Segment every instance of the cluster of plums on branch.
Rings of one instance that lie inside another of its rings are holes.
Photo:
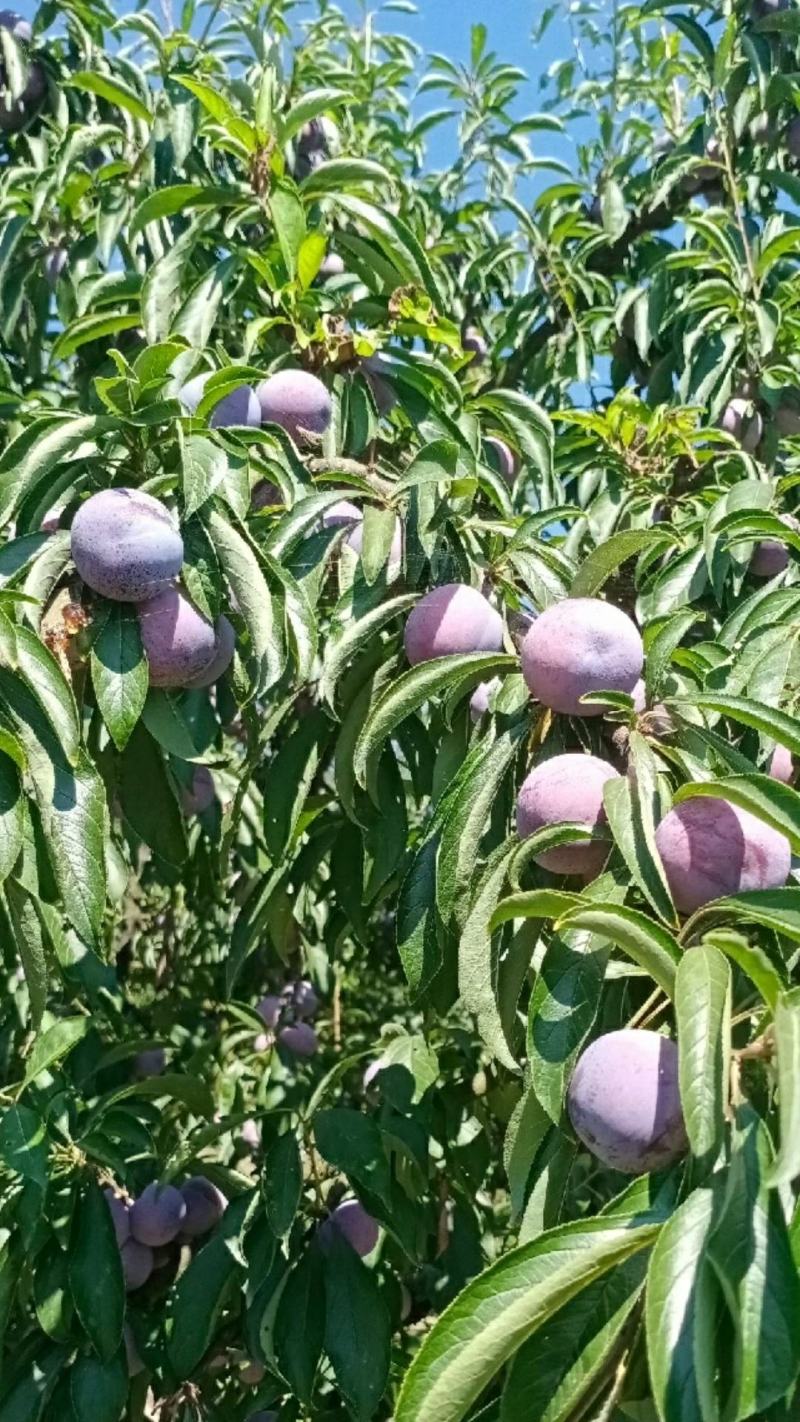
[[[296,1057],[306,1058],[315,1055],[319,1044],[316,1032],[307,1020],[315,1015],[319,1007],[319,998],[313,985],[307,979],[286,984],[279,994],[268,994],[258,1004],[256,1009],[269,1031],[257,1035],[254,1042],[256,1051],[266,1051],[277,1041],[286,1051]]]
[[[227,1206],[227,1200],[220,1190],[202,1175],[187,1180],[181,1187],[152,1183],[132,1202],[109,1188],[105,1192],[120,1252],[126,1289],[131,1292],[143,1287],[159,1264],[159,1253],[175,1242],[189,1243],[208,1234],[219,1223]]]
[[[543,706],[563,715],[585,718],[603,716],[604,706],[583,701],[591,693],[625,693],[638,703],[645,652],[638,628],[626,613],[599,598],[567,598],[546,609],[530,626],[521,647],[522,674],[533,697]],[[687,915],[716,898],[745,890],[777,888],[786,882],[791,864],[788,839],[753,815],[724,799],[701,795],[674,806],[660,822],[655,839],[677,910]],[[604,786],[619,775],[614,766],[596,756],[580,753],[554,755],[535,766],[521,786],[517,804],[517,831],[523,839],[551,826],[573,824],[592,834],[605,825]],[[503,618],[481,593],[468,585],[452,584],[435,588],[420,599],[405,622],[405,646],[408,659],[414,665],[448,655],[500,651],[503,644]],[[593,878],[602,868],[610,848],[599,837],[549,848],[534,856],[535,862],[553,873]]]

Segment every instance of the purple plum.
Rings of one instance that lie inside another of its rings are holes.
[[[138,606],[138,614],[142,643],[148,658],[150,685],[163,688],[186,687],[207,669],[217,650],[215,629],[178,587],[170,586]]]
[[[291,987],[291,1003],[297,1016],[301,1018],[313,1017],[317,1013],[320,1004],[318,995],[312,983],[307,980],[300,980]]]
[[[523,783],[517,801],[516,824],[520,838],[525,839],[544,827],[566,822],[577,823],[592,831],[606,822],[602,791],[607,781],[618,778],[618,773],[609,763],[592,755],[578,754],[563,754],[548,759],[536,766]],[[589,841],[557,846],[534,856],[535,863],[555,874],[596,876],[608,857],[610,845],[600,842]]]
[[[312,1057],[318,1049],[318,1038],[313,1028],[308,1024],[302,1021],[282,1028],[278,1035],[278,1041],[283,1047],[294,1055],[300,1057]]]
[[[357,1200],[347,1200],[336,1207],[321,1227],[320,1234],[323,1245],[330,1239],[332,1230],[336,1230],[362,1258],[370,1254],[377,1245],[380,1234],[380,1228],[377,1222]]]
[[[564,714],[584,717],[602,715],[604,707],[582,704],[580,698],[590,692],[612,691],[632,694],[641,675],[644,656],[642,639],[633,621],[617,607],[595,598],[567,598],[546,609],[533,623],[522,645],[522,672],[532,695],[544,705]]]
[[[147,1281],[152,1273],[154,1265],[154,1258],[152,1248],[132,1238],[127,1240],[121,1249],[120,1254],[122,1263],[123,1275],[126,1290],[130,1292],[142,1287]]]
[[[236,635],[235,630],[227,617],[220,615],[215,625],[215,640],[214,651],[210,661],[197,676],[193,677],[187,684],[188,689],[203,689],[215,684],[227,670],[233,659],[236,643]]]
[[[237,426],[259,427],[261,423],[261,407],[255,392],[250,386],[244,384],[233,389],[216,404],[210,414],[209,425],[213,428],[221,428]],[[204,372],[189,380],[180,390],[178,398],[189,414],[195,413],[204,395],[206,386],[213,372]]]
[[[207,766],[199,765],[194,768],[190,786],[180,786],[180,797],[183,810],[187,816],[194,816],[202,814],[211,807],[215,799],[215,785],[212,773]]]
[[[201,1175],[190,1179],[180,1188],[186,1207],[186,1213],[181,1226],[182,1236],[196,1237],[206,1234],[215,1227],[223,1215],[228,1203],[223,1193],[210,1181]]]
[[[790,843],[783,835],[750,813],[723,799],[710,796],[698,796],[684,801],[668,812],[656,830],[656,842],[676,908],[686,916],[713,900],[747,890],[778,888],[784,884],[789,874],[791,859]]]
[[[170,1185],[161,1186],[154,1182],[149,1185],[135,1201],[130,1212],[130,1224],[132,1239],[153,1249],[169,1243],[181,1232],[187,1213],[187,1206],[181,1191]]]
[[[263,1019],[267,1026],[273,1028],[277,1026],[285,1005],[282,997],[267,994],[257,1005],[256,1010]]]
[[[756,544],[750,563],[750,572],[757,577],[773,577],[784,571],[789,564],[790,556],[787,546],[776,539],[765,539]],[[793,515],[779,515],[782,523],[794,532],[800,531],[800,523]]]
[[[483,439],[484,449],[489,453],[491,466],[495,468],[510,486],[514,483],[518,470],[518,464],[517,457],[506,442],[498,437],[490,436]]]
[[[141,1051],[134,1059],[134,1073],[137,1078],[142,1079],[161,1075],[166,1067],[166,1055],[163,1047],[157,1047]]]
[[[473,693],[470,702],[470,714],[473,721],[477,723],[489,710],[490,700],[500,685],[500,678],[494,678],[489,681],[480,683]]]
[[[114,487],[93,495],[81,505],[73,521],[71,532],[71,553],[79,575],[92,590],[115,601],[141,602],[167,589],[180,572],[183,561],[183,541],[173,516],[161,501],[140,490]]]
[[[486,359],[488,347],[483,336],[476,326],[468,326],[464,331],[462,337],[462,348],[465,352],[473,355],[472,366],[481,365]]]
[[[412,665],[450,655],[499,651],[503,644],[503,619],[480,592],[466,584],[453,583],[440,586],[427,593],[413,608],[406,622],[404,638],[407,658]]]
[[[788,785],[793,784],[795,773],[794,759],[791,752],[784,746],[777,745],[771,758],[768,773],[770,777]]]
[[[763,435],[763,420],[760,413],[749,400],[736,396],[729,401],[724,410],[720,422],[720,427],[735,438],[746,453],[754,453],[760,443]]]
[[[297,441],[302,441],[304,435],[322,436],[328,428],[332,415],[332,405],[329,392],[317,377],[305,371],[293,369],[279,371],[260,384],[256,392],[260,404],[262,422],[276,424],[285,430]]]
[[[628,1174],[640,1174],[666,1167],[686,1152],[688,1145],[681,1106],[678,1076],[678,1054],[675,1042],[652,1031],[623,1029],[605,1034],[592,1042],[579,1058],[568,1091],[568,1111],[574,1130],[582,1142],[605,1165]]]

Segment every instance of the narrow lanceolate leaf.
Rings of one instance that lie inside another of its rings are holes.
[[[755,943],[751,943],[742,935],[731,930],[717,929],[705,934],[703,940],[705,944],[712,946],[731,959],[747,976],[762,996],[770,1011],[774,1012],[778,997],[786,984],[777,968],[764,950]]]
[[[687,950],[678,965],[675,983],[675,1006],[678,1034],[680,1091],[686,1129],[692,1151],[708,1169],[713,1167],[723,1144],[730,1066],[730,1005],[731,975],[727,960],[719,950],[707,943]]]
[[[417,601],[417,593],[405,594],[381,603],[369,611],[365,616],[349,621],[327,638],[320,687],[320,693],[332,706],[337,683],[349,660],[359,651],[374,639],[377,634],[408,609]]]
[[[521,739],[522,727],[505,733],[476,759],[471,773],[465,778],[448,814],[442,834],[437,871],[437,901],[443,921],[448,924],[452,918],[461,923],[465,921],[481,845],[491,818],[492,810]]]
[[[326,1317],[322,1255],[316,1240],[312,1241],[291,1271],[282,1292],[275,1317],[274,1332],[274,1349],[279,1369],[300,1401],[307,1404],[310,1400],[323,1345]]]
[[[691,943],[709,922],[720,918],[749,921],[763,924],[796,941],[800,941],[800,887],[788,887],[783,889],[747,891],[718,900],[701,909],[686,922],[681,934],[681,941]]]
[[[73,87],[98,95],[116,107],[122,108],[147,124],[152,123],[152,115],[142,99],[124,82],[111,76],[90,71],[85,71],[73,75],[67,82]]]
[[[105,1197],[96,1181],[92,1178],[86,1184],[76,1207],[69,1250],[68,1267],[70,1289],[78,1317],[96,1352],[102,1360],[111,1360],[121,1343],[125,1305],[125,1293],[121,1262],[112,1219]]]
[[[270,764],[264,791],[264,824],[266,844],[273,862],[277,863],[285,852],[293,836],[331,731],[331,722],[322,710],[318,710],[306,719],[301,721]]]
[[[207,518],[210,535],[248,631],[250,643],[249,651],[253,667],[253,695],[264,692],[279,679],[285,661],[280,632],[274,616],[272,596],[253,548],[243,535],[216,509],[212,508]]]
[[[296,1137],[293,1131],[287,1130],[269,1150],[265,1162],[262,1188],[267,1216],[274,1233],[279,1237],[285,1235],[292,1225],[299,1202],[303,1183],[302,1166]]]
[[[434,1325],[408,1371],[395,1412],[396,1422],[461,1422],[478,1397],[507,1360],[581,1290],[656,1240],[661,1220],[639,1220],[600,1220],[575,1222],[549,1231],[532,1243],[511,1251],[467,1286]]]
[[[499,1422],[566,1422],[617,1350],[623,1346],[625,1326],[642,1293],[647,1267],[647,1254],[643,1251],[622,1263],[609,1273],[586,1288],[554,1315],[547,1325],[521,1348],[512,1361],[502,1399]]]
[[[718,712],[741,724],[749,727],[785,746],[794,753],[800,755],[800,720],[748,698],[704,693],[690,698],[675,699],[674,704],[679,708],[683,704]]]
[[[573,933],[566,938],[555,934],[550,940],[529,1002],[527,1031],[528,1057],[533,1087],[539,1102],[557,1125],[562,1116],[564,1092],[579,1050],[591,1030],[597,1014],[609,952],[608,941],[589,933]]]
[[[647,547],[665,541],[665,530],[645,529],[619,532],[606,539],[587,557],[577,574],[570,589],[570,597],[592,597],[599,591],[611,575],[626,561]],[[666,541],[671,543],[671,535],[666,532]]]
[[[113,428],[115,421],[108,417],[87,415],[54,420],[49,417],[38,419],[7,445],[0,459],[0,524],[4,523],[27,493],[44,480],[62,460],[103,431]]]
[[[80,748],[80,729],[77,709],[71,686],[67,682],[56,658],[33,631],[21,623],[14,628],[18,668],[40,705],[57,736],[66,758],[72,766],[77,762]]]
[[[728,800],[753,814],[786,836],[796,854],[800,853],[800,793],[771,777],[763,774],[728,776],[723,780],[702,781],[681,786],[675,797],[675,803],[698,796],[712,796]]]
[[[178,1281],[173,1293],[171,1329],[167,1343],[167,1353],[170,1365],[179,1381],[189,1377],[203,1357],[212,1339],[216,1323],[231,1288],[242,1269],[227,1241],[240,1233],[252,1196],[248,1194],[239,1197],[229,1206],[217,1231],[195,1256]]]
[[[653,1397],[662,1422],[715,1422],[721,1414],[716,1389],[717,1365],[715,1339],[717,1324],[718,1292],[708,1253],[708,1242],[714,1224],[715,1194],[710,1188],[695,1190],[663,1228],[653,1251],[648,1271],[646,1302],[647,1344]]]
[[[438,841],[435,836],[427,840],[416,853],[402,883],[397,906],[396,925],[398,952],[413,999],[418,1000],[438,971],[442,958],[436,927],[437,914],[436,901],[436,872]]]
[[[633,960],[646,970],[669,997],[673,997],[676,966],[680,959],[680,948],[675,938],[645,914],[622,905],[604,903],[593,906],[581,899],[581,907],[569,910],[556,926],[561,929],[572,928],[586,928],[603,935],[625,951]]]
[[[484,680],[489,680],[499,672],[510,669],[516,665],[515,659],[502,653],[481,653],[443,657],[413,668],[398,678],[383,694],[371,709],[357,742],[354,755],[355,771],[360,784],[372,787],[377,766],[384,743],[398,725],[430,699],[457,686],[465,693]]]
[[[511,856],[514,851],[513,845],[503,845],[497,850],[488,863],[462,932],[459,947],[459,989],[464,1007],[475,1015],[482,1040],[495,1057],[512,1072],[519,1069],[505,1036],[497,1000],[490,922],[506,877]]]
[[[658,780],[658,769],[654,754],[644,737],[636,731],[631,731],[629,775],[608,781],[604,790],[604,803],[614,837],[635,880],[657,914],[666,922],[674,925],[677,920],[669,888],[655,841],[655,828],[661,817],[661,804]]]
[[[133,606],[121,603],[109,603],[107,614],[100,627],[92,647],[91,660],[92,681],[101,715],[118,750],[123,750],[141,714],[147,697],[149,681],[147,663],[142,646],[137,615]]]
[[[800,1282],[792,1256],[791,1242],[779,1193],[766,1187],[766,1177],[771,1166],[772,1150],[767,1128],[748,1104],[738,1109],[732,1157],[719,1214],[709,1247],[735,1327],[734,1381],[727,1413],[735,1422],[758,1415],[789,1392],[800,1368],[800,1330],[796,1327],[800,1311]]]
[[[36,1030],[40,1025],[47,999],[48,975],[44,933],[36,902],[28,890],[14,880],[9,878],[5,886],[4,893],[15,942],[23,967],[30,1000],[31,1024]]]
[[[780,1132],[780,1148],[776,1159],[768,1174],[768,1185],[775,1186],[787,1184],[800,1174],[800,987],[779,995],[775,1009],[774,1022],[774,1039],[777,1058],[778,1097]]]
[[[22,845],[25,825],[26,811],[19,771],[17,767],[9,757],[0,751],[0,885],[14,869]]]
[[[356,1422],[368,1422],[375,1412],[387,1385],[390,1361],[392,1328],[387,1308],[375,1274],[365,1266],[355,1250],[334,1230],[326,1243],[324,1267],[326,1312],[325,1349],[332,1364],[337,1383]]]

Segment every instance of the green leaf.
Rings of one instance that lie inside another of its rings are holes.
[[[75,1209],[68,1261],[70,1288],[78,1317],[96,1352],[103,1361],[110,1361],[120,1348],[125,1307],[125,1293],[121,1261],[110,1210],[101,1189],[94,1179],[90,1179],[85,1185]]]
[[[214,1111],[213,1099],[205,1082],[198,1076],[174,1073],[164,1073],[155,1077],[145,1079],[117,1089],[101,1100],[95,1110],[99,1117],[120,1102],[131,1098],[170,1099],[181,1102],[195,1115],[211,1118]]]
[[[45,1406],[58,1380],[62,1377],[65,1364],[70,1355],[71,1349],[63,1344],[37,1348],[35,1357],[25,1363],[22,1374],[0,1404],[0,1422],[38,1422]]]
[[[748,698],[703,693],[689,698],[670,698],[668,705],[675,705],[679,711],[682,705],[698,707],[702,709],[715,711],[753,729],[785,746],[795,754],[800,755],[800,720],[772,708],[768,708]]]
[[[518,727],[503,734],[469,763],[469,773],[459,777],[459,787],[446,816],[439,853],[437,876],[437,901],[443,921],[448,924],[453,917],[458,922],[464,922],[468,909],[481,847],[496,799],[520,743],[523,727]],[[503,883],[498,883],[497,892],[490,907],[486,901],[486,924],[493,911]]]
[[[286,142],[302,129],[308,122],[329,110],[342,105],[352,97],[345,90],[333,87],[321,87],[309,90],[296,99],[290,108],[280,121],[281,139]]]
[[[66,1057],[86,1034],[91,1025],[91,1018],[87,1016],[61,1018],[38,1037],[27,1061],[22,1089],[35,1080],[38,1075]]]
[[[350,1108],[332,1108],[316,1112],[314,1119],[314,1134],[318,1150],[327,1161],[356,1184],[377,1197],[388,1207],[391,1202],[391,1176],[380,1130],[374,1119]]]
[[[800,853],[800,793],[765,774],[728,776],[723,780],[712,780],[685,784],[679,788],[674,797],[676,804],[688,799],[700,796],[710,796],[727,800],[748,811],[786,836],[795,854]]]
[[[633,1218],[626,1220],[599,1219],[574,1222],[547,1232],[532,1243],[511,1250],[464,1289],[433,1326],[407,1372],[394,1415],[397,1422],[461,1422],[484,1389],[508,1359],[581,1290],[656,1240],[660,1226],[657,1221]]]
[[[331,731],[331,723],[323,710],[316,710],[298,724],[272,761],[266,778],[264,794],[264,827],[266,844],[273,863],[280,861],[289,847]]]
[[[708,1242],[713,1227],[715,1198],[711,1189],[696,1189],[664,1226],[653,1251],[648,1272],[646,1303],[646,1324],[650,1377],[655,1405],[662,1422],[715,1422],[721,1414],[716,1393],[716,1346],[717,1292],[708,1254]]]
[[[360,651],[372,643],[377,634],[400,614],[409,610],[417,600],[417,593],[401,595],[380,603],[361,616],[349,619],[334,627],[326,640],[322,676],[320,682],[320,694],[333,706],[336,686],[348,662]]]
[[[135,209],[127,231],[131,237],[145,228],[148,224],[161,218],[171,216],[188,208],[234,206],[243,202],[243,193],[235,188],[191,183],[183,183],[157,189],[145,196]]]
[[[47,999],[48,981],[48,969],[45,945],[45,936],[36,900],[23,886],[12,879],[6,881],[4,893],[18,952],[23,966],[30,999],[31,1024],[36,1031],[41,1022]]]
[[[332,1364],[336,1381],[356,1422],[367,1422],[374,1415],[388,1382],[391,1346],[391,1324],[384,1298],[376,1278],[335,1228],[325,1243],[324,1275],[326,1311],[325,1350]]]
[[[38,1115],[28,1107],[15,1104],[5,1109],[0,1120],[0,1157],[9,1169],[44,1188],[47,1182],[47,1170],[48,1150],[44,1124]]]
[[[737,1112],[732,1157],[725,1184],[725,1190],[709,1249],[735,1326],[734,1386],[727,1413],[735,1422],[758,1415],[791,1391],[800,1365],[800,1335],[794,1324],[800,1313],[800,1283],[792,1257],[789,1235],[779,1194],[765,1185],[773,1156],[768,1131],[751,1107],[744,1105]]]
[[[778,1100],[780,1128],[780,1148],[775,1161],[767,1176],[767,1182],[771,1187],[787,1184],[800,1174],[800,988],[794,988],[779,996],[776,1004],[773,1029],[777,1063]]]
[[[240,116],[226,98],[210,86],[195,78],[184,75],[174,75],[175,81],[187,89],[195,96],[210,115],[215,120],[250,153],[256,152],[256,138],[254,128]]]
[[[694,609],[683,609],[664,620],[653,638],[646,645],[645,680],[649,699],[652,700],[659,692],[673,654],[683,638],[701,615]]]
[[[208,513],[208,528],[222,567],[238,605],[250,639],[249,653],[253,666],[253,695],[264,694],[280,677],[283,669],[284,653],[274,615],[272,596],[255,553],[249,542],[215,507]]]
[[[374,792],[374,779],[381,753],[386,740],[399,724],[431,698],[446,690],[457,688],[464,695],[480,682],[515,666],[515,659],[502,653],[481,653],[443,657],[413,668],[402,675],[387,688],[371,708],[358,739],[354,754],[354,766],[359,783],[370,786]]]
[[[730,1008],[731,976],[727,961],[719,950],[708,943],[686,950],[678,966],[675,982],[675,1009],[678,1033],[680,1091],[685,1125],[692,1151],[709,1170],[715,1163],[723,1146],[730,1067]]]
[[[608,538],[587,557],[574,579],[570,591],[570,597],[594,597],[612,574],[630,558],[644,549],[664,541],[665,535],[663,531],[649,530],[628,530],[617,533]]]
[[[293,1131],[288,1130],[277,1139],[267,1154],[264,1167],[262,1187],[267,1217],[276,1236],[281,1237],[287,1234],[295,1218],[301,1195],[303,1180],[302,1165],[297,1140]]]
[[[152,123],[152,115],[140,97],[126,84],[122,81],[104,74],[88,71],[82,71],[71,76],[66,82],[70,85],[83,91],[95,94],[115,106],[125,110],[148,124]]]
[[[91,659],[92,681],[100,712],[117,749],[124,750],[142,712],[147,695],[149,680],[147,662],[143,651],[137,614],[132,606],[122,603],[108,603],[106,616],[101,622],[92,646]]]
[[[630,760],[628,776],[611,779],[604,785],[603,798],[607,817],[615,840],[635,881],[660,918],[673,925],[678,922],[655,839],[656,824],[661,818],[661,800],[656,759],[645,738],[635,730],[630,735]]]
[[[297,276],[299,252],[306,236],[306,225],[304,209],[294,184],[287,181],[279,181],[274,183],[270,193],[269,202],[270,212],[284,261],[291,281]]]
[[[244,1271],[228,1242],[239,1236],[253,1198],[249,1193],[239,1197],[230,1204],[214,1234],[194,1256],[189,1266],[177,1281],[172,1298],[171,1323],[166,1349],[170,1367],[181,1382],[194,1372],[212,1341],[219,1316],[232,1289]]]
[[[432,837],[427,840],[417,852],[401,885],[397,907],[396,924],[398,951],[413,1000],[419,999],[436,975],[441,964],[441,955],[436,928],[436,869],[438,850],[438,838]]]
[[[643,1252],[619,1265],[609,1273],[586,1288],[554,1315],[548,1324],[521,1348],[512,1361],[503,1394],[499,1422],[567,1422],[607,1366],[615,1351],[623,1345],[625,1325],[642,1293],[647,1266],[647,1255]]]
[[[533,1088],[539,1101],[552,1120],[557,1124],[562,1118],[564,1093],[578,1054],[596,1019],[609,951],[606,941],[592,934],[572,934],[570,942],[556,934],[550,939],[529,1001],[527,1030],[528,1058]]]
[[[111,1359],[103,1360],[85,1356],[77,1358],[69,1373],[70,1397],[76,1422],[119,1422],[128,1396],[128,1370],[124,1351],[120,1349]]]
[[[0,750],[0,885],[14,869],[22,846],[26,820],[26,811],[19,771],[11,758]]]
[[[675,938],[640,911],[620,905],[600,904],[592,906],[587,903],[582,907],[570,910],[556,924],[557,929],[585,928],[604,936],[621,948],[637,963],[647,971],[662,990],[672,999],[674,992],[676,966],[680,959],[680,948]]]
[[[183,478],[183,488],[186,516],[189,517],[217,494],[223,494],[229,469],[227,456],[224,449],[212,439],[204,435],[190,435],[181,438],[181,447]]]
[[[718,929],[704,935],[703,942],[715,948],[731,959],[749,978],[763,998],[769,1009],[774,1012],[778,997],[785,985],[779,973],[765,951],[756,944],[751,944],[741,935],[734,932]]]
[[[505,1035],[497,999],[490,923],[507,875],[509,862],[515,846],[502,845],[490,859],[478,887],[475,899],[463,928],[459,945],[459,990],[464,1007],[475,1015],[479,1033],[488,1050],[510,1071],[517,1072],[519,1068]]]
[[[122,754],[119,770],[119,794],[123,815],[133,830],[167,865],[180,866],[186,858],[187,846],[185,823],[171,783],[168,778],[162,752],[140,721],[134,728]]]
[[[289,1275],[279,1301],[274,1323],[274,1348],[279,1369],[300,1401],[307,1406],[310,1402],[324,1340],[326,1316],[322,1257],[316,1240],[312,1240]]]
[[[18,623],[14,630],[18,668],[48,719],[70,764],[75,765],[80,752],[80,728],[77,709],[71,686],[67,682],[56,658],[31,629]]]

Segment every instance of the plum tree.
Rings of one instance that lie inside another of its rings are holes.
[[[598,599],[571,597],[545,610],[533,623],[522,646],[522,671],[531,694],[544,705],[565,714],[584,717],[602,715],[603,707],[581,704],[581,697],[591,692],[610,691],[632,693],[641,675],[644,657],[642,639],[633,621],[620,609]]]
[[[311,1057],[317,1052],[319,1043],[316,1033],[308,1023],[301,1021],[284,1027],[279,1031],[278,1040],[281,1045],[292,1054],[299,1057]]]
[[[678,1082],[678,1056],[675,1042],[653,1031],[622,1029],[599,1036],[580,1056],[568,1089],[569,1118],[578,1137],[597,1158],[608,1167],[631,1175],[664,1168],[687,1151],[687,1143]]]
[[[182,590],[172,585],[137,606],[142,644],[147,656],[151,686],[168,688],[187,687],[205,672],[217,655],[217,643],[214,628],[198,610]]]
[[[122,1197],[108,1187],[104,1192],[109,1208],[112,1217],[117,1243],[121,1248],[130,1236],[130,1230],[129,1207]]]
[[[696,796],[676,805],[661,821],[656,832],[656,843],[676,907],[682,914],[691,914],[712,900],[747,890],[778,888],[786,882],[791,864],[791,852],[788,840],[778,831],[749,812],[726,800],[709,796]]]
[[[221,428],[235,426],[245,426],[258,427],[261,422],[261,406],[254,390],[245,383],[223,396],[214,407],[209,418],[209,423],[212,428]],[[191,379],[180,388],[178,398],[188,413],[194,414],[203,398],[209,380],[214,372],[204,372]]]
[[[503,619],[483,595],[469,585],[452,583],[432,589],[413,608],[406,622],[404,640],[407,658],[412,665],[445,656],[474,652],[499,650],[503,643]]]
[[[607,781],[618,778],[618,772],[608,763],[592,755],[565,754],[555,756],[538,764],[524,781],[517,800],[516,821],[518,834],[522,840],[548,826],[570,821],[592,831],[606,822],[602,791]],[[579,842],[554,847],[534,856],[536,863],[553,873],[593,876],[600,872],[610,847],[602,842]]]
[[[183,1184],[180,1191],[186,1206],[186,1211],[180,1229],[182,1235],[192,1238],[201,1236],[211,1231],[219,1222],[227,1207],[226,1197],[213,1183],[203,1176],[195,1176]]]
[[[336,1230],[362,1258],[369,1255],[377,1245],[380,1235],[379,1223],[364,1209],[359,1200],[345,1200],[333,1210],[322,1226],[320,1232],[323,1243],[330,1237],[331,1231]]]
[[[114,487],[94,494],[81,505],[73,521],[71,531],[71,552],[77,571],[89,588],[115,601],[141,602],[165,590],[181,571],[184,553],[183,542],[174,517],[162,502],[142,490]]]
[[[170,1185],[162,1186],[154,1182],[147,1186],[134,1202],[130,1210],[130,1229],[133,1240],[140,1244],[153,1248],[165,1245],[175,1239],[181,1230],[187,1215],[187,1204],[180,1190]]]
[[[766,539],[757,543],[750,561],[750,572],[759,577],[773,577],[784,571],[789,564],[790,556],[787,546],[776,539]],[[792,515],[784,514],[779,517],[786,526],[795,532],[800,531],[800,522]]]
[[[332,409],[330,394],[324,384],[316,376],[301,370],[283,370],[271,376],[257,387],[256,394],[260,403],[262,421],[280,426],[301,444],[308,435],[322,436],[330,424]]]
[[[120,1252],[125,1287],[130,1293],[142,1287],[148,1280],[153,1272],[154,1264],[153,1249],[131,1237],[122,1246]]]

